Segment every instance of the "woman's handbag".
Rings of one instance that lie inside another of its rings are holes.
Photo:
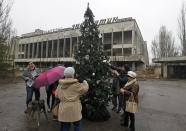
[[[133,94],[131,94],[131,96],[129,98],[126,102],[126,107],[125,111],[127,112],[134,113],[134,115],[137,111],[137,103],[135,102]]]
[[[59,102],[52,110],[52,114],[55,116],[58,116],[59,104]]]
[[[54,106],[52,110],[52,114],[55,116],[58,116],[58,113],[60,101],[58,98],[55,98]]]

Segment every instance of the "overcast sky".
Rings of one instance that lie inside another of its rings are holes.
[[[157,35],[159,29],[161,25],[165,25],[173,34],[177,40],[177,21],[181,6],[183,0],[13,0],[14,2],[11,13],[11,16],[13,20],[13,25],[17,32],[17,36],[26,33],[32,32],[38,28],[44,30],[49,30],[55,28],[59,28],[64,27],[62,28],[70,27],[74,24],[81,23],[83,20],[83,15],[86,9],[88,1],[90,3],[90,7],[95,15],[95,19],[100,19],[113,17],[118,16],[119,18],[132,17],[136,20],[141,31],[143,38],[147,41],[149,49],[151,42],[155,35]],[[179,43],[178,39],[176,43]]]

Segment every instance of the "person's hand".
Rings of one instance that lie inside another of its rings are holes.
[[[115,70],[111,70],[112,73],[115,74]]]
[[[109,61],[106,62],[110,67],[111,65]]]
[[[125,91],[122,87],[120,90],[121,93],[124,93]]]
[[[25,80],[29,80],[30,78],[29,77],[25,77]]]
[[[115,75],[119,76],[119,74],[116,70],[114,71]]]

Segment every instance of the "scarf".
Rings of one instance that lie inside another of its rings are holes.
[[[129,86],[136,82],[136,78],[132,80],[127,82],[124,87],[125,89],[128,85]]]

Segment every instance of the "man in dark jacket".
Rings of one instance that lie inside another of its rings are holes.
[[[124,86],[127,82],[128,80],[127,73],[129,70],[129,69],[128,65],[124,65],[124,64],[120,66],[120,68],[113,66],[109,63],[108,63],[111,67],[111,69],[115,70],[113,71],[116,76],[118,77],[119,81],[119,83],[120,89],[124,87]],[[120,113],[121,111],[121,109],[123,109],[124,96],[123,93],[120,93],[119,96],[119,107],[117,113]]]
[[[118,77],[114,74],[113,82],[112,85],[112,89],[111,87],[112,91],[112,96],[113,94],[112,100],[113,106],[112,110],[115,111],[116,110],[118,106],[119,98],[120,90],[119,81]]]
[[[33,92],[35,92],[35,100],[39,100],[40,98],[40,90],[41,89],[37,88],[34,87],[35,79],[39,74],[39,70],[37,69],[33,63],[34,62],[29,62],[29,64],[27,70],[25,70],[22,76],[22,77],[25,81],[26,85],[26,89],[27,95],[26,100],[26,104],[28,107],[29,102],[32,101]],[[25,114],[27,111],[28,110],[25,110]]]

